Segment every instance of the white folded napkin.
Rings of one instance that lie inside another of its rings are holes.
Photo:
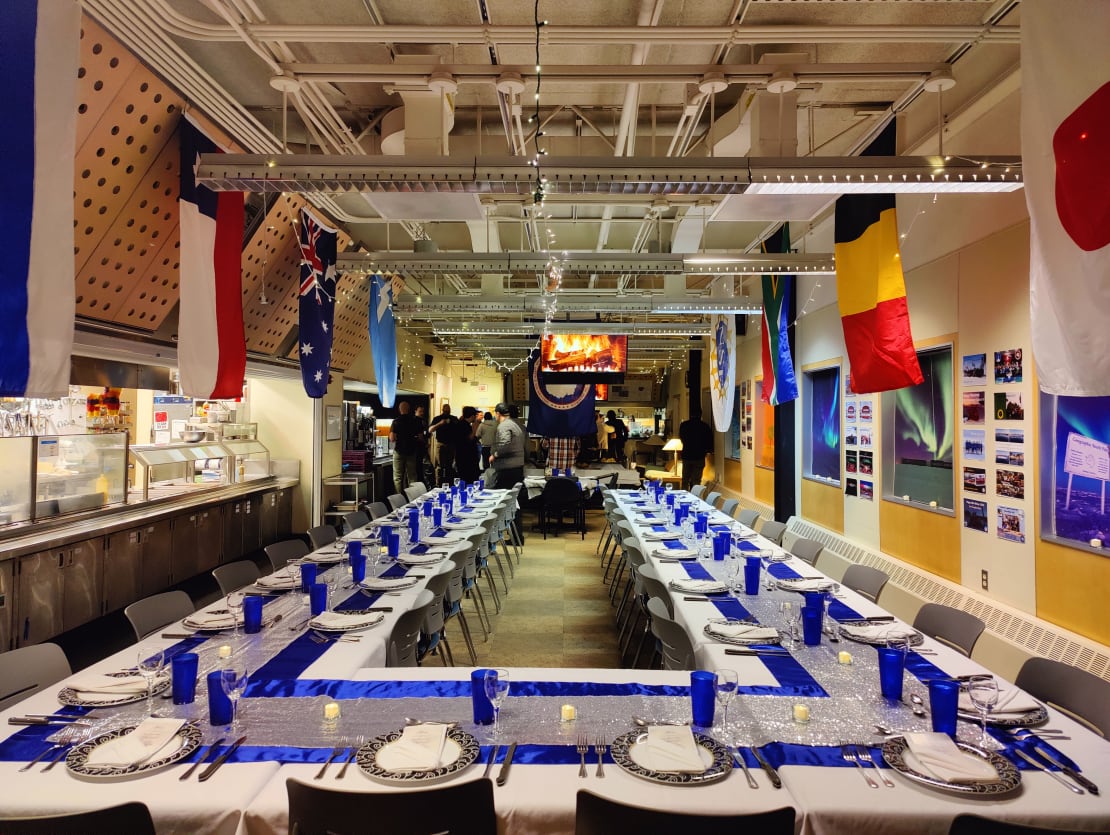
[[[476,521],[465,520],[457,522],[450,522],[446,521],[442,523],[442,527],[447,530],[470,530],[478,527],[478,523]]]
[[[660,558],[685,559],[698,557],[697,552],[690,549],[682,548],[664,548],[658,548],[653,551],[653,555]]]
[[[180,747],[181,743],[177,736],[185,722],[180,719],[164,718],[148,718],[141,722],[132,732],[96,747],[89,755],[87,761],[89,765],[123,768],[144,763],[172,753]]]
[[[685,592],[700,593],[707,594],[724,592],[727,591],[727,586],[724,582],[713,580],[681,579],[671,580],[669,584],[672,589]]]
[[[801,578],[797,579],[783,579],[779,580],[779,587],[789,590],[801,592],[804,591],[820,591],[828,589],[834,585],[834,581],[826,579]]]
[[[435,769],[440,766],[449,726],[442,724],[419,724],[405,727],[399,739],[379,749],[376,756],[376,761],[379,767],[391,772],[416,771],[426,771]]]
[[[138,674],[118,677],[100,674],[88,673],[82,673],[70,679],[66,684],[72,689],[81,693],[99,694],[122,695],[145,693],[148,687],[146,679]]]
[[[445,553],[437,551],[430,551],[423,554],[401,554],[397,559],[404,564],[416,566],[436,564],[440,562],[446,557]]]
[[[677,539],[681,538],[681,532],[666,532],[662,533],[651,531],[646,531],[640,534],[640,538],[646,541],[661,541]]]
[[[442,545],[462,542],[466,538],[458,533],[447,533],[440,536],[430,536],[421,541],[430,547],[434,545]]]
[[[391,578],[380,577],[378,578],[366,578],[360,583],[361,587],[371,590],[389,590],[404,589],[412,586],[417,582],[416,578],[411,577]]]
[[[883,623],[879,624],[841,624],[841,631],[849,637],[867,643],[882,643],[892,640],[910,639],[916,636],[917,632],[912,627],[895,623]]]
[[[702,774],[706,769],[690,726],[654,725],[647,728],[647,739],[644,745],[646,767],[662,772],[693,773]]]
[[[927,732],[908,733],[904,735],[911,753],[925,772],[936,778],[950,783],[999,782],[1000,778],[995,768],[986,760],[961,751],[947,734]]]
[[[290,572],[283,570],[259,578],[255,581],[255,585],[261,588],[272,589],[286,589],[298,587],[300,584],[300,577]]]
[[[648,516],[646,515],[636,515],[632,520],[638,524],[647,525],[660,524],[664,522],[663,516],[655,515]]]
[[[709,634],[732,639],[741,639],[756,642],[778,640],[780,636],[775,628],[735,622],[724,623],[710,620],[705,629]]]
[[[195,612],[184,619],[183,623],[187,626],[197,629],[220,629],[233,628],[236,624],[235,619],[231,613],[227,612],[220,613],[200,612]]]
[[[1005,688],[1000,687],[998,704],[991,711],[991,716],[1019,716],[1038,709],[1042,705],[1023,691],[1015,687]],[[978,712],[966,690],[961,690],[958,699],[958,710],[973,714]]]
[[[320,629],[328,631],[339,631],[372,626],[381,622],[384,618],[383,613],[356,613],[334,612],[328,611],[314,617],[308,623],[309,629]]]

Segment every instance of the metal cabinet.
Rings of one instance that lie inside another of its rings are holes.
[[[118,610],[142,597],[142,558],[143,550],[141,542],[140,529],[130,529],[108,535],[105,542],[104,565],[105,612],[110,612]]]
[[[260,522],[262,514],[262,497],[259,493],[240,500],[243,506],[242,519],[242,539],[243,555],[249,555],[262,547]]]
[[[173,530],[171,576],[173,583],[179,583],[196,575],[210,571],[219,565],[224,545],[224,531],[221,507],[201,509],[175,517],[172,522]]]
[[[197,561],[198,573],[208,572],[220,565],[222,557],[223,543],[223,507],[217,506],[198,510],[195,514]]]
[[[243,501],[234,501],[223,505],[223,562],[233,562],[241,559],[244,553],[243,544]]]
[[[260,539],[263,546],[273,543],[278,539],[277,532],[279,508],[278,494],[282,491],[275,490],[262,494],[259,519]]]
[[[103,554],[103,538],[96,538],[69,546],[20,557],[16,585],[19,603],[16,644],[20,646],[37,643],[90,621],[102,614]]]
[[[276,503],[277,507],[277,519],[274,541],[281,541],[291,537],[293,526],[292,518],[293,510],[293,488],[288,487],[277,491]]]
[[[14,609],[16,598],[14,583],[15,560],[8,560],[0,563],[0,652],[14,648],[13,628],[14,624]]]
[[[170,578],[172,583],[179,583],[198,574],[198,563],[196,517],[196,513],[189,513],[174,517],[171,521],[172,538],[170,568]]]
[[[173,534],[171,520],[165,519],[139,528],[142,548],[140,598],[165,590],[171,583],[171,561]]]

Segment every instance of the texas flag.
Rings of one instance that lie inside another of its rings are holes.
[[[178,360],[182,393],[196,397],[234,399],[242,396],[246,361],[245,333],[242,304],[241,256],[244,225],[244,194],[237,192],[217,192],[195,182],[195,172],[199,155],[223,151],[186,116],[179,125],[180,161],[180,291]]]
[[[75,311],[73,236],[73,192],[80,7],[74,0],[15,0],[5,4],[0,25],[0,75],[5,81],[5,122],[0,142],[4,164],[0,177],[0,237],[4,254],[0,269],[0,396],[56,397],[68,392]]]
[[[299,241],[301,256],[299,318],[299,352],[303,386],[311,398],[323,398],[328,388],[332,353],[334,314],[337,278],[335,264],[337,257],[337,230],[326,226],[308,210],[302,208]]]
[[[1031,221],[1030,272],[1032,344],[1040,388],[1052,394],[1079,396],[1110,396],[1110,128],[1110,3],[1106,0],[1026,0],[1021,4],[1022,150],[1026,198]]]

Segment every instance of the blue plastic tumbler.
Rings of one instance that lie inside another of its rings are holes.
[[[492,703],[486,694],[484,684],[486,669],[477,669],[472,672],[471,681],[471,691],[474,723],[478,725],[491,725],[494,721],[494,709]]]
[[[310,589],[310,609],[312,616],[318,616],[327,610],[328,596],[328,586],[324,583],[314,583]]]
[[[357,555],[352,555],[350,560],[353,582],[360,583],[365,579],[366,573],[367,558],[360,550]]]
[[[757,595],[759,592],[759,585],[760,575],[762,567],[760,557],[745,557],[744,573],[745,595]]]
[[[933,731],[952,735],[956,734],[958,699],[960,686],[958,681],[950,679],[933,679],[928,682],[931,718]]]
[[[901,700],[902,696],[905,659],[905,654],[901,649],[885,647],[877,647],[879,666],[881,694],[886,698],[894,700]]]
[[[802,622],[803,638],[805,645],[814,646],[821,644],[822,629],[824,616],[823,609],[817,608],[806,608],[804,607],[802,611]]]
[[[191,652],[184,652],[174,656],[171,662],[172,692],[172,700],[174,704],[189,704],[194,702],[196,689],[199,661],[198,654]]]
[[[315,563],[307,562],[301,564],[300,568],[301,572],[301,589],[303,593],[308,593],[311,586],[316,582],[317,574],[317,566]]]
[[[207,675],[207,683],[210,725],[229,725],[233,718],[233,706],[228,696],[224,691],[222,682],[223,670],[216,670]]]
[[[731,545],[731,534],[727,531],[722,531],[715,534],[713,540],[713,557],[715,561],[723,561],[730,551]]]
[[[249,634],[256,634],[261,631],[262,623],[262,617],[263,597],[256,595],[246,595],[243,600],[244,633]]]
[[[706,671],[692,671],[691,676],[691,685],[690,690],[693,725],[704,728],[712,727],[714,719],[714,712],[716,696],[716,674]]]

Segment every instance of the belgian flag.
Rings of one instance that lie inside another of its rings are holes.
[[[851,366],[850,388],[855,393],[879,392],[920,384],[923,380],[912,338],[903,273],[900,258],[895,195],[860,194],[843,196],[836,201],[834,234],[839,307],[846,346]],[[895,126],[893,121],[868,148],[863,155],[895,156]]]

